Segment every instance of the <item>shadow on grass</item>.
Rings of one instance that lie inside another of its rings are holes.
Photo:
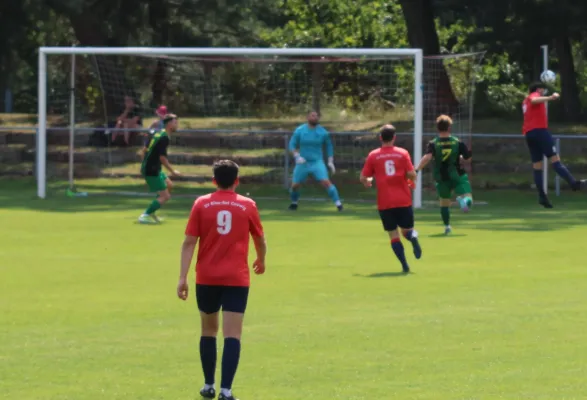
[[[456,208],[452,209],[451,223],[456,231],[447,237],[467,236],[458,229],[493,231],[542,232],[563,230],[587,223],[586,197],[564,193],[562,198],[555,199],[555,210],[544,210],[536,204],[534,192],[506,191],[476,192],[477,198],[487,201],[490,205],[474,207],[471,212],[465,215]],[[103,194],[70,198],[65,196],[66,184],[50,184],[48,199],[37,199],[34,179],[16,179],[0,178],[0,209],[31,210],[45,212],[89,212],[134,211],[138,216],[155,196],[146,192],[145,185],[138,182],[98,181],[86,187],[82,185],[79,189],[97,191]],[[373,229],[380,229],[379,217],[374,202],[375,193],[362,191],[354,186],[340,186],[340,191],[344,199],[348,200],[344,212],[338,213],[322,189],[315,187],[303,188],[299,211],[287,212],[289,202],[287,192],[281,185],[255,185],[242,185],[236,190],[240,193],[252,197],[258,204],[263,220],[318,222],[329,221],[336,218],[373,221]],[[212,192],[209,184],[187,188],[177,185],[170,202],[163,207],[162,214],[170,218],[187,218],[193,202],[197,196]],[[425,224],[443,226],[437,207],[416,210],[416,227]],[[140,196],[118,196],[110,194],[116,191],[143,194]],[[440,238],[446,235],[439,233],[424,238]],[[353,202],[353,199],[368,199],[372,202]],[[311,196],[325,201],[310,201]]]
[[[385,278],[400,277],[404,277],[415,274],[412,272],[408,273],[400,272],[393,272],[389,271],[391,272],[382,272],[369,274],[365,275],[361,274],[356,274],[352,275],[355,277],[370,278]]]
[[[440,233],[436,234],[432,234],[425,237],[432,238],[442,238],[461,237],[468,236],[467,234],[457,233],[443,234],[445,233]]]

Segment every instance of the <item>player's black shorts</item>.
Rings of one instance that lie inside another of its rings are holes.
[[[542,161],[544,156],[549,158],[557,154],[554,140],[548,129],[534,129],[527,132],[525,136],[527,145],[530,152],[532,162],[534,163]]]
[[[199,310],[204,313],[209,314],[217,313],[221,309],[224,311],[240,313],[244,313],[246,309],[247,305],[249,291],[249,287],[206,285],[196,284],[196,297]]]
[[[392,208],[383,210],[379,210],[380,217],[385,231],[392,231],[396,230],[398,226],[404,229],[412,229],[414,226],[414,216],[413,209],[410,205],[409,207],[404,207]]]

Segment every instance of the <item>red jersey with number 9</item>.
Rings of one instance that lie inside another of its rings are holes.
[[[383,210],[391,208],[407,207],[412,206],[412,195],[406,173],[415,170],[407,150],[400,147],[392,146],[385,146],[374,150],[368,155],[362,171],[362,175],[368,177],[374,177],[377,193],[377,205],[379,210]]]
[[[548,129],[548,121],[545,103],[533,104],[531,99],[542,96],[537,92],[533,92],[528,96],[524,99],[522,106],[524,116],[523,125],[523,135],[534,129]]]
[[[251,199],[237,194],[233,191],[219,190],[213,193],[198,198],[193,205],[185,231],[185,235],[199,237],[199,244],[196,267],[196,283],[207,285],[234,286],[250,286],[250,275],[248,263],[249,242],[250,236],[263,236],[263,229],[255,202]]]

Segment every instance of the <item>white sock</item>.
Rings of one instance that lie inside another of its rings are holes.
[[[335,204],[337,207],[342,205],[342,202],[339,200],[338,199],[335,203]]]
[[[225,396],[230,397],[232,394],[231,389],[229,389],[221,388],[221,393]]]
[[[209,384],[205,384],[204,387],[205,390],[214,389],[214,384],[210,385]]]

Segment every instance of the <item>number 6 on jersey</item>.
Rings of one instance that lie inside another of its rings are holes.
[[[384,165],[385,167],[385,171],[387,176],[391,176],[395,175],[396,171],[396,169],[395,164],[393,160],[386,160]]]

